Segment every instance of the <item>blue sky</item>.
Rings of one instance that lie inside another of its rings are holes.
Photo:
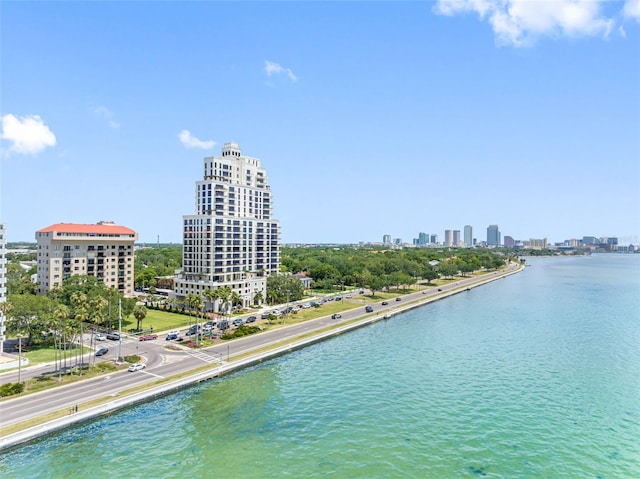
[[[488,224],[499,224],[502,234],[525,240],[545,237],[554,242],[585,236],[618,236],[624,242],[640,242],[640,1],[587,1],[462,0],[455,2],[21,2],[3,1],[0,5],[0,113],[2,121],[0,220],[7,223],[9,241],[34,241],[34,231],[58,222],[92,223],[109,219],[138,231],[141,242],[181,242],[181,215],[194,214],[194,183],[202,177],[202,158],[220,153],[223,142],[238,142],[244,154],[262,159],[274,196],[274,216],[281,221],[282,241],[310,243],[381,241],[384,234],[409,242],[421,232],[439,234],[471,224],[478,240],[485,240]]]

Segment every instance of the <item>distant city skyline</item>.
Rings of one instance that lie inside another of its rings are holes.
[[[622,244],[640,242],[640,0],[570,2],[575,17],[564,15],[569,1],[548,2],[545,9],[518,9],[516,0],[476,2],[429,2],[1,2],[1,66],[0,221],[7,226],[7,242],[35,241],[35,232],[45,224],[114,222],[134,229],[143,243],[181,243],[183,213],[193,210],[192,179],[201,176],[203,160],[231,141],[262,160],[274,197],[273,214],[280,222],[282,243],[355,243],[380,240],[385,233],[409,243],[421,232],[444,239],[444,232],[471,226],[478,241],[491,223],[515,240],[547,237],[550,244],[584,236],[617,236]]]

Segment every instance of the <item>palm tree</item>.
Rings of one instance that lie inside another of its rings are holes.
[[[70,300],[75,309],[75,312],[74,316],[75,320],[79,322],[79,328],[80,332],[79,343],[80,350],[76,354],[76,367],[78,364],[78,354],[82,359],[83,351],[83,322],[87,320],[89,316],[88,307],[89,307],[89,303],[85,294],[78,292],[74,292],[71,296]],[[80,364],[80,377],[82,374],[82,369]]]
[[[231,305],[234,307],[243,303],[243,302],[242,298],[237,291],[232,291],[230,297]]]
[[[67,306],[61,304],[54,310],[52,324],[54,331],[54,339],[55,357],[54,361],[58,361],[58,369],[62,369],[62,355],[60,351],[62,344],[62,333],[65,323],[69,316],[69,312]]]
[[[226,314],[228,310],[228,304],[231,297],[232,292],[231,288],[227,286],[223,286],[218,288],[217,289],[222,308],[223,314],[227,315]]]
[[[5,318],[8,319],[8,316],[13,307],[11,303],[4,301],[5,302],[0,302],[0,311]],[[4,342],[0,341],[0,356],[3,352],[3,343]]]
[[[133,310],[133,314],[137,321],[137,326],[136,328],[139,332],[142,328],[142,325],[141,327],[142,321],[143,321],[147,314],[147,308],[143,305],[136,305]]]
[[[203,297],[208,300],[208,301],[211,305],[213,310],[214,302],[217,298],[217,293],[216,295],[215,291],[208,287],[203,291]]]
[[[262,291],[258,291],[254,296],[254,298],[253,300],[255,305],[260,305],[264,300],[263,293]]]

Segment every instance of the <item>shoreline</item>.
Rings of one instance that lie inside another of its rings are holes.
[[[206,381],[227,375],[231,373],[289,353],[382,320],[388,320],[401,313],[426,305],[515,274],[525,270],[525,265],[519,264],[513,269],[500,271],[491,276],[484,275],[476,279],[473,283],[454,288],[432,297],[413,300],[391,309],[384,314],[376,313],[369,313],[342,324],[318,329],[312,332],[291,338],[264,344],[260,347],[238,354],[227,363],[216,366],[207,366],[205,371],[189,374],[189,370],[185,371],[186,377],[168,380],[166,384],[148,386],[142,391],[127,394],[127,390],[121,391],[125,396],[119,398],[120,392],[102,397],[102,399],[115,398],[102,404],[80,409],[59,418],[9,434],[0,437],[0,453],[22,446],[30,442],[53,434],[64,429],[114,413],[121,410],[171,394]],[[20,401],[21,397],[4,401]],[[128,389],[136,389],[142,386],[135,386]]]

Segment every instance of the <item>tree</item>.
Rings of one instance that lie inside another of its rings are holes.
[[[215,310],[215,303],[214,303],[217,298],[217,294],[214,289],[213,291],[211,288],[207,287],[203,292],[203,297],[209,302],[211,306],[211,310]]]
[[[133,310],[133,314],[137,322],[137,324],[136,329],[139,331],[143,330],[142,329],[142,322],[146,316],[147,314],[147,308],[143,305],[136,305]]]
[[[272,275],[267,278],[267,301],[271,304],[282,304],[291,301],[296,301],[304,297],[304,287],[300,281],[287,275]]]
[[[49,323],[49,319],[54,310],[56,305],[52,300],[45,296],[40,296],[29,294],[13,294],[7,299],[10,304],[7,308],[11,308],[10,316],[6,321],[7,332],[10,334],[26,334],[26,345],[32,344],[34,337],[39,337],[42,331],[46,331]]]
[[[421,277],[426,280],[427,280],[427,284],[431,284],[432,281],[436,279],[440,276],[438,272],[433,269],[434,268],[429,265],[425,267],[424,267],[421,273]]]
[[[258,291],[254,296],[254,298],[253,300],[255,305],[260,305],[264,300],[263,293],[262,291]]]
[[[458,268],[453,262],[449,261],[444,261],[446,262],[441,262],[439,265],[439,270],[441,274],[445,277],[451,277],[455,276],[458,272],[459,270]]]

